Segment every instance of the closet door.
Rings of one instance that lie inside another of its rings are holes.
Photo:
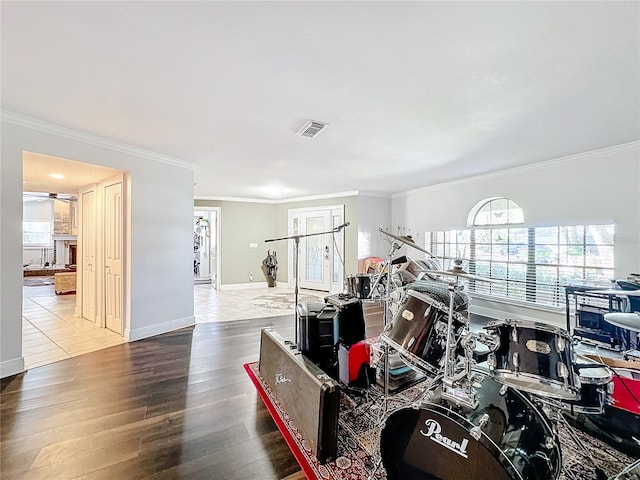
[[[81,216],[81,221],[78,241],[80,250],[81,262],[81,316],[86,319],[92,322],[96,323],[96,292],[97,288],[96,267],[96,254],[97,246],[96,223],[96,196],[95,185],[79,192]]]
[[[122,252],[123,236],[122,231],[123,219],[122,180],[111,183],[107,183],[104,187],[104,265],[105,272],[104,279],[105,288],[104,292],[105,318],[105,327],[119,334],[123,334],[122,313]]]

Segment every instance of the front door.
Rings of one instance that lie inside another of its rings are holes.
[[[308,236],[301,239],[300,246],[299,272],[300,276],[300,287],[302,288],[326,291],[330,291],[331,287],[330,266],[330,243],[331,239],[329,234]],[[314,234],[327,231],[331,229],[331,212],[328,210],[320,210],[311,212],[303,212],[300,216],[300,233],[304,235]]]

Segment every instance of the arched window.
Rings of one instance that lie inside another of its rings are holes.
[[[522,224],[524,221],[523,211],[515,202],[507,198],[501,197],[493,197],[479,201],[471,210],[468,216],[467,223],[467,227],[494,225],[503,225]]]

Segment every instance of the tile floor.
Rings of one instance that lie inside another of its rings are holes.
[[[87,320],[74,316],[76,298],[75,294],[56,295],[53,285],[35,286],[23,286],[23,354],[25,361],[25,368],[29,369],[111,346],[117,344],[124,343],[124,339],[119,335],[106,329],[99,328]]]
[[[25,361],[25,368],[29,369],[105,348],[125,342],[121,336],[106,329],[99,328],[89,321],[74,316],[76,298],[75,294],[56,295],[53,285],[23,286],[23,354]],[[216,291],[209,285],[194,285],[194,310],[197,323],[219,322],[253,318],[260,318],[293,314],[293,290],[281,287],[226,290]],[[312,301],[323,297],[317,292],[299,291],[299,301]]]

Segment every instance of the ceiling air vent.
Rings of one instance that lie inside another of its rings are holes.
[[[298,133],[299,135],[307,137],[314,137],[320,133],[328,124],[320,122],[309,120],[305,124],[302,128]]]

